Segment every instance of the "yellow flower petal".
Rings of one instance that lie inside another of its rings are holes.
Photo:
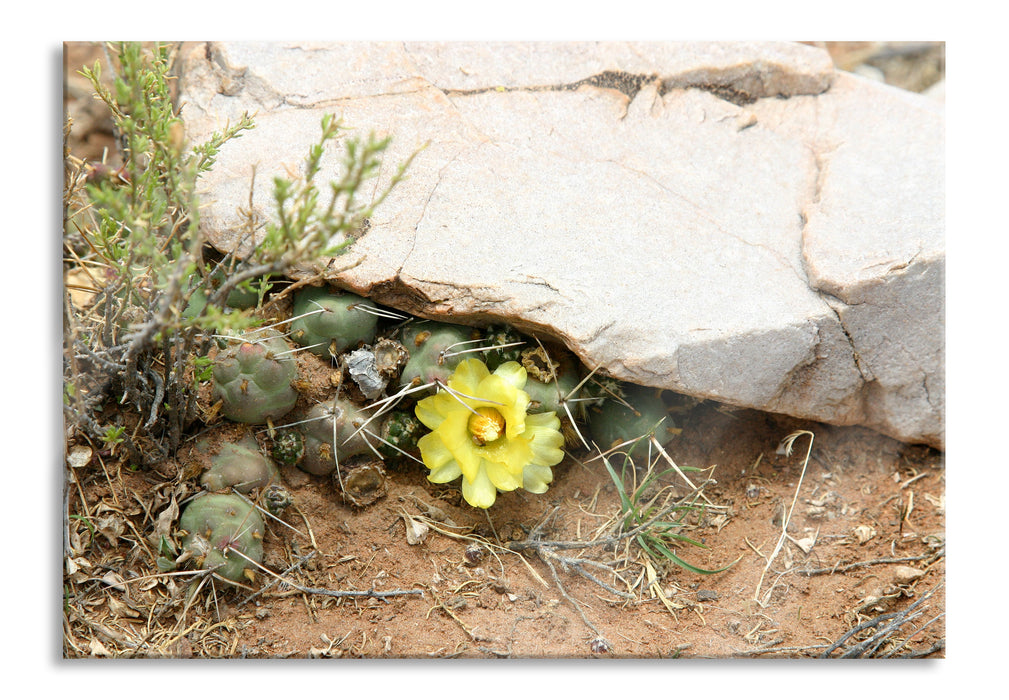
[[[462,490],[465,500],[473,506],[481,508],[489,508],[496,500],[497,491],[487,474],[483,470],[479,470],[476,480],[472,481],[464,477],[462,484]]]
[[[523,481],[522,488],[534,494],[540,494],[546,492],[549,484],[553,478],[552,470],[549,466],[535,465],[528,465],[523,471]]]
[[[483,463],[483,469],[497,489],[503,491],[512,491],[523,486],[522,473],[516,474],[509,470],[506,464],[484,460]]]
[[[448,381],[449,388],[471,396],[476,396],[480,384],[490,373],[485,364],[481,360],[471,358],[460,362],[455,371]]]
[[[471,414],[467,409],[460,407],[459,410],[454,410],[449,413],[436,432],[459,465],[464,476],[470,480],[474,479],[479,468],[481,458],[468,430],[468,422]]]
[[[521,472],[523,466],[533,461],[533,451],[530,441],[521,436],[515,439],[502,439],[479,449],[479,454],[484,460],[503,465],[513,474],[517,477]]]
[[[517,389],[521,389],[525,386],[527,379],[527,370],[517,362],[513,361],[509,361],[502,364],[494,371],[494,375],[500,377],[509,383]]]
[[[428,477],[429,480],[434,483],[446,483],[454,480],[460,477],[462,473],[456,460],[451,460],[440,467],[432,469]]]
[[[423,399],[418,402],[415,408],[415,413],[418,419],[427,427],[432,430],[438,429],[444,419],[444,412],[438,409],[440,408],[439,396],[432,396]]]
[[[436,432],[432,432],[421,437],[417,443],[423,461],[431,470],[440,468],[449,461],[454,461],[453,454],[445,445],[440,434]]]
[[[527,429],[525,433],[529,440],[532,453],[532,462],[539,465],[552,466],[562,461],[564,456],[563,450],[564,438],[560,430],[560,421],[553,412],[527,415]]]

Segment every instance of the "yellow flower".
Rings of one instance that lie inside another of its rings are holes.
[[[418,402],[415,411],[419,420],[432,431],[419,439],[418,444],[424,464],[430,469],[429,480],[436,483],[445,483],[462,476],[462,493],[467,502],[476,507],[487,508],[494,503],[498,491],[511,491],[520,487],[537,494],[545,492],[553,477],[551,467],[562,460],[564,438],[560,431],[560,422],[554,413],[526,414],[530,399],[524,388],[527,377],[526,370],[516,362],[503,363],[492,375],[481,360],[470,359],[461,362],[447,383],[448,388]]]

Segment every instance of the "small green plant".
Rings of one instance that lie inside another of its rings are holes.
[[[111,426],[107,427],[103,436],[103,440],[107,448],[113,449],[124,441],[125,427],[123,426]]]
[[[731,564],[720,569],[708,570],[692,565],[680,557],[675,551],[678,546],[685,545],[707,548],[705,544],[684,535],[682,531],[687,527],[685,519],[691,512],[703,512],[705,506],[698,502],[697,493],[688,501],[673,501],[673,495],[664,488],[657,488],[664,478],[700,470],[694,467],[683,466],[656,472],[655,467],[659,458],[651,460],[639,484],[634,461],[628,453],[613,453],[613,455],[602,454],[602,461],[616,488],[620,501],[621,529],[625,532],[634,532],[633,538],[644,554],[655,564],[670,562],[694,573],[711,574],[726,570]],[[654,438],[645,435],[635,444],[650,443]],[[619,473],[613,464],[618,455],[622,457]]]

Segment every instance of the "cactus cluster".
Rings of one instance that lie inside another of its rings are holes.
[[[263,547],[264,523],[262,517],[253,505],[240,496],[232,494],[204,493],[197,496],[187,504],[180,518],[179,526],[183,533],[181,545],[184,553],[188,554],[197,567],[211,570],[218,577],[232,583],[253,582],[256,568],[249,560],[261,564],[263,557]]]
[[[213,366],[213,396],[222,402],[221,412],[226,418],[240,423],[263,424],[281,417],[290,411],[297,403],[298,393],[292,384],[298,377],[297,365],[286,342],[279,335],[264,331],[246,333],[241,342],[233,343],[218,353]]]
[[[578,398],[574,393],[580,382],[580,378],[576,363],[569,353],[556,349],[548,354],[541,346],[524,350],[520,354],[520,362],[529,374],[525,388],[532,402],[529,410],[533,413],[554,411],[559,417],[568,415],[562,404],[568,398]],[[574,402],[568,409],[574,416],[580,416],[581,411],[580,403]]]
[[[538,343],[502,323],[483,332],[467,326],[415,319],[391,331],[381,332],[380,315],[361,309],[372,304],[358,295],[310,287],[298,291],[294,296],[290,338],[321,358],[337,360],[345,383],[336,395],[311,407],[293,412],[287,424],[271,430],[270,455],[280,464],[296,467],[315,476],[337,476],[345,501],[356,506],[368,505],[385,492],[386,476],[381,462],[406,455],[428,459],[417,442],[429,432],[416,408],[425,395],[410,391],[427,384],[427,395],[445,391],[460,364],[469,357],[508,377],[522,375],[528,426],[560,431],[569,450],[582,443],[587,434],[603,451],[621,443],[655,435],[663,445],[669,436],[666,408],[658,392],[597,376],[586,384],[580,364],[566,348]],[[261,331],[220,351],[214,365],[214,396],[222,400],[221,414],[234,421],[265,424],[287,414],[298,401],[297,365],[286,342],[281,336]],[[207,489],[277,487],[276,466],[250,444],[246,453],[239,444],[222,451],[202,479]],[[533,466],[523,472],[522,487],[537,494],[554,478],[549,467]],[[647,453],[647,439],[624,448],[635,457]],[[378,417],[362,404],[362,397],[383,407]],[[403,403],[385,405],[384,395]]]
[[[334,293],[323,287],[309,287],[295,293],[290,337],[302,347],[323,358],[334,358],[356,345],[373,343],[376,336],[378,320],[374,304],[365,298],[349,293]]]

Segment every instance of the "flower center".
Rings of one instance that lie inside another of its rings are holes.
[[[506,422],[503,416],[495,409],[488,407],[476,408],[476,414],[469,417],[468,428],[474,443],[480,447],[498,439],[504,434]]]

